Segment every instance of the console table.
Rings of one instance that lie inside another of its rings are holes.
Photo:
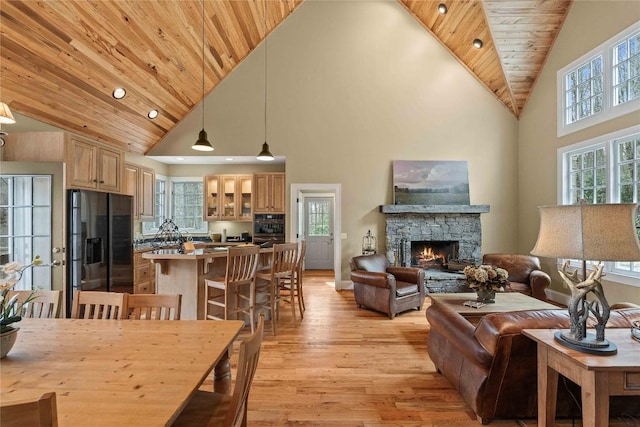
[[[628,395],[640,396],[640,345],[631,338],[630,328],[605,329],[606,338],[618,346],[618,354],[609,356],[602,356],[579,352],[563,346],[554,340],[555,329],[525,329],[522,333],[537,342],[538,372],[538,427],[554,426],[558,379],[559,373],[581,386],[583,427],[607,426],[609,422],[609,396]]]

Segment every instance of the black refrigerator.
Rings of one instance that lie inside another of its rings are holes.
[[[121,292],[133,293],[133,196],[83,190],[68,190],[67,195],[67,282],[67,292],[66,305],[68,316],[71,311],[74,290]]]

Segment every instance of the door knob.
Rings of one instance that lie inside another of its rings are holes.
[[[59,260],[53,260],[51,263],[52,266],[55,267],[61,266],[63,263]]]

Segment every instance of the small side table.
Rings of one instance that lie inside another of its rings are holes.
[[[640,344],[632,339],[630,328],[606,329],[605,334],[607,339],[618,345],[618,354],[609,356],[599,356],[580,352],[565,347],[554,340],[555,329],[524,329],[523,334],[537,342],[538,370],[538,427],[553,426],[555,421],[558,375],[562,375],[581,386],[583,427],[607,426],[609,422],[609,396],[630,395],[640,396]]]

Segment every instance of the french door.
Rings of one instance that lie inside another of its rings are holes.
[[[44,266],[28,269],[16,289],[25,289],[38,288],[64,291],[65,235],[65,176],[63,163],[49,162],[0,162],[2,173],[0,177],[0,263],[10,260],[15,260],[25,265],[31,262],[33,256],[40,255],[43,261]],[[65,315],[63,306],[60,313],[61,317]]]

